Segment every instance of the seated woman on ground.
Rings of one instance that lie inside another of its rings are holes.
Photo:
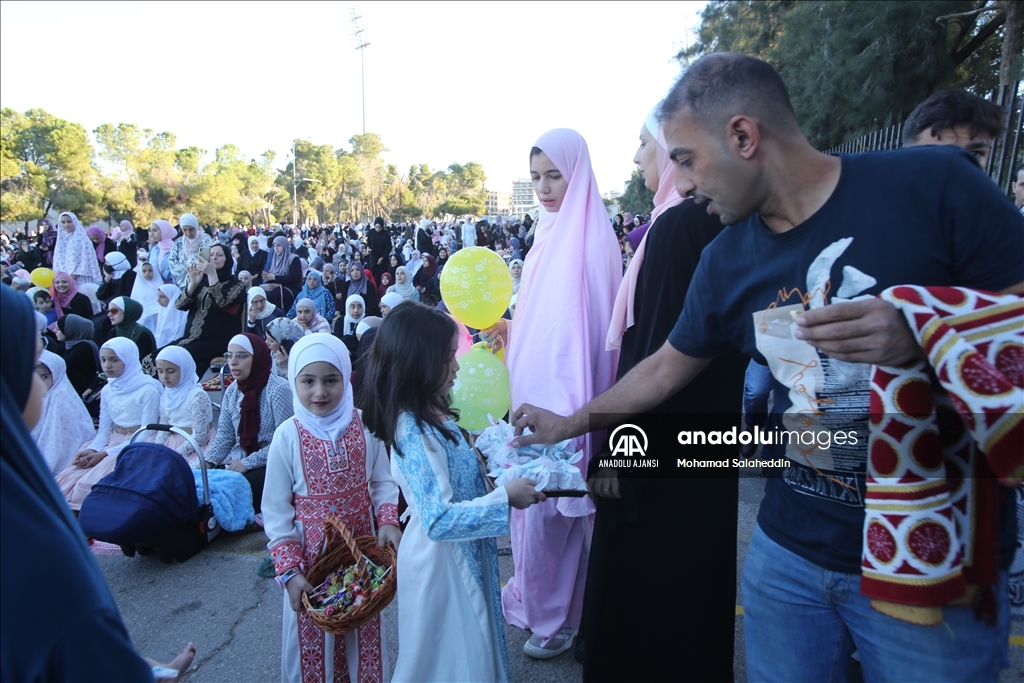
[[[43,349],[36,367],[36,373],[47,387],[47,392],[43,399],[41,416],[31,433],[49,469],[55,474],[64,469],[71,457],[83,442],[90,442],[96,435],[91,416],[67,376],[67,367],[62,357]]]
[[[284,313],[281,308],[269,302],[266,291],[261,287],[253,287],[248,290],[247,298],[248,300],[247,331],[266,340],[266,328],[272,321],[282,317]]]
[[[255,334],[245,334],[232,337],[224,355],[234,381],[225,391],[215,438],[207,449],[204,456],[209,467],[222,467],[243,474],[251,486],[255,511],[259,513],[263,490],[268,450],[276,428],[293,414],[291,391],[287,380],[272,374],[273,361],[267,344]]]
[[[290,352],[295,343],[303,337],[305,333],[302,327],[296,321],[281,317],[271,322],[267,327],[266,342],[274,358],[273,374],[282,378],[287,378],[288,362]]]
[[[169,425],[179,428],[192,435],[203,450],[208,445],[214,432],[212,428],[213,417],[211,400],[199,381],[194,360],[189,353],[180,347],[171,345],[162,349],[155,358],[159,381],[165,387],[160,402],[159,424]],[[181,454],[194,467],[198,467],[202,453],[196,453],[188,440],[178,434],[161,431],[157,433],[155,442],[165,445]]]
[[[330,333],[331,329],[329,323],[316,310],[315,305],[310,299],[300,299],[296,304],[296,321],[303,329],[305,335],[316,333]]]
[[[117,337],[104,343],[100,350],[101,365],[108,381],[101,394],[100,421],[98,432],[92,441],[83,445],[74,455],[73,462],[57,475],[57,483],[73,510],[78,510],[95,483],[114,470],[117,455],[141,426],[157,422],[162,388],[159,382],[142,372],[137,346],[129,338]]]
[[[135,343],[139,351],[140,361],[148,355],[156,351],[157,347],[153,333],[138,322],[142,316],[144,310],[141,304],[127,296],[119,296],[111,301],[108,306],[107,314],[111,327],[111,331],[107,338],[123,337],[129,339]]]

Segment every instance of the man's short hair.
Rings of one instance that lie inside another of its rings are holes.
[[[943,130],[967,125],[972,138],[984,132],[994,139],[1003,131],[1003,112],[1001,107],[980,97],[961,90],[946,90],[934,94],[924,100],[915,108],[907,119],[903,131],[903,144],[908,145],[914,142],[924,131],[929,130],[933,136],[939,136]]]
[[[800,128],[785,85],[777,71],[766,62],[746,55],[724,52],[709,54],[697,60],[682,74],[658,108],[658,120],[663,123],[681,109],[688,108],[702,125],[713,131],[723,125],[732,117],[741,114],[754,117],[771,130],[788,134],[799,133]]]

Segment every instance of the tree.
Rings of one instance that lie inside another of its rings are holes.
[[[638,170],[634,170],[627,185],[626,189],[622,196],[618,200],[622,211],[633,213],[634,215],[642,213],[650,213],[654,207],[653,203],[654,193],[649,190],[646,186],[642,175]]]
[[[996,87],[1005,12],[976,12],[986,4],[977,0],[923,0],[915,3],[889,0],[868,3],[849,0],[795,2],[791,0],[729,2],[714,0],[704,8],[697,43],[676,55],[684,61],[715,51],[741,52],[763,59],[777,68],[786,83],[798,118],[811,143],[823,150],[850,138],[905,119],[919,102],[942,88],[965,88],[982,95]]]
[[[3,221],[32,220],[44,216],[54,207],[75,212],[88,221],[102,212],[100,204],[102,193],[98,183],[98,173],[92,165],[93,148],[82,125],[57,118],[42,109],[33,109],[22,114],[6,107],[0,114],[2,133],[2,167],[0,171],[2,187],[2,217]]]

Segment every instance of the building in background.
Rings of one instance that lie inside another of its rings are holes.
[[[534,192],[532,181],[528,179],[520,179],[512,183],[511,204],[511,211],[512,215],[521,220],[528,214],[533,214],[539,205]]]
[[[512,214],[512,195],[509,191],[487,190],[486,210],[487,216],[508,216]]]

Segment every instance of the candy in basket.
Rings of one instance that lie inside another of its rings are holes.
[[[582,472],[576,464],[582,459],[583,451],[573,451],[568,440],[552,445],[535,445],[517,449],[510,444],[514,436],[514,427],[502,420],[495,421],[491,418],[492,426],[485,429],[476,437],[475,446],[486,458],[488,475],[494,479],[497,487],[512,479],[523,477],[533,480],[538,490],[542,490],[549,496],[583,496],[588,492]]]

